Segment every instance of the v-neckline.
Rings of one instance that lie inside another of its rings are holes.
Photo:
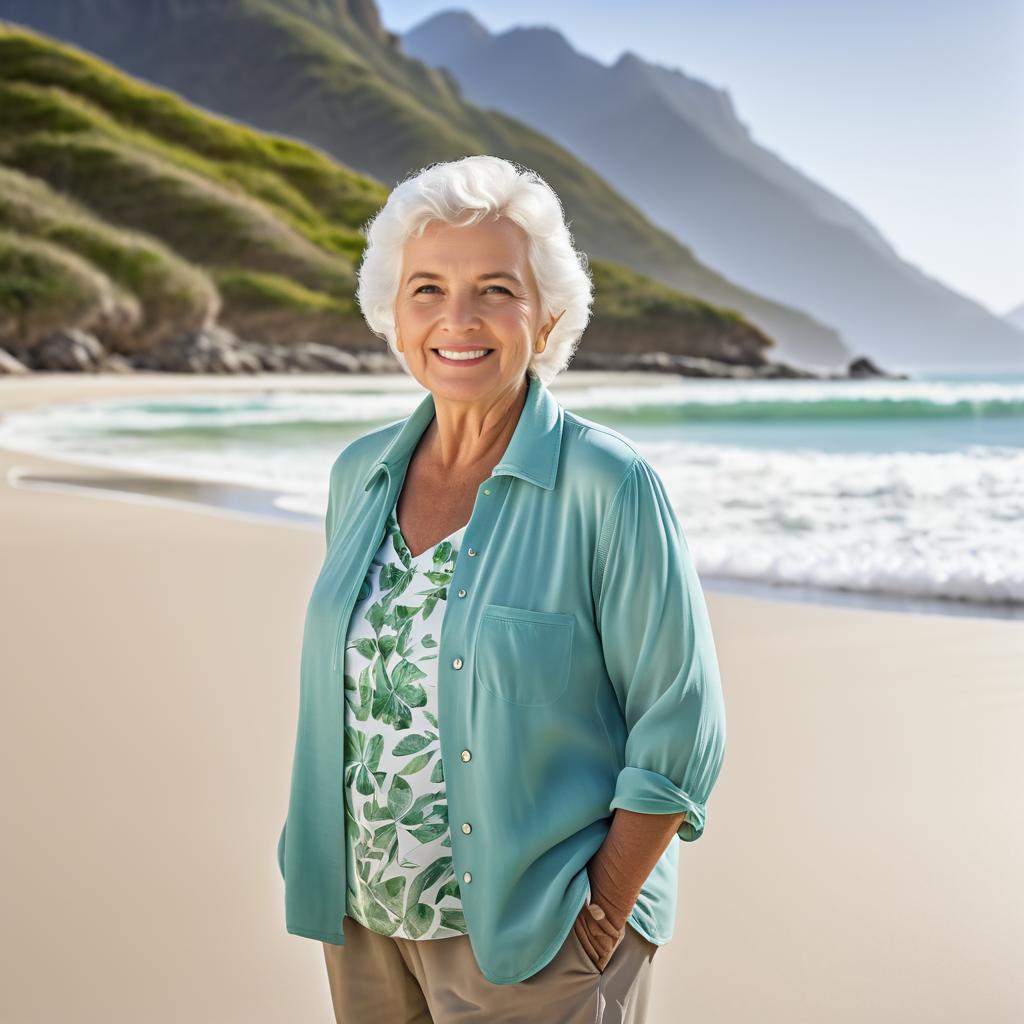
[[[448,535],[430,546],[418,554],[413,554],[409,545],[403,533],[397,518],[397,505],[391,509],[391,519],[395,532],[401,539],[402,543],[409,552],[411,558],[416,561],[426,555],[431,554],[442,544],[464,531],[468,525],[468,522],[459,527]]]

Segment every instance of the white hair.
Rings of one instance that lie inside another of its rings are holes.
[[[396,347],[395,305],[400,284],[404,245],[409,238],[418,237],[432,220],[463,227],[493,215],[504,216],[520,226],[527,235],[527,256],[539,291],[543,322],[565,310],[548,337],[543,353],[532,352],[528,371],[547,383],[565,369],[590,318],[593,290],[586,255],[576,251],[557,194],[536,172],[501,158],[488,155],[474,155],[454,161],[434,163],[416,172],[393,188],[385,204],[366,226],[367,244],[358,274],[357,300],[370,330],[385,341],[408,374],[408,363]]]

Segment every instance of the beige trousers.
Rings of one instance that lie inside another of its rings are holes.
[[[603,972],[597,969],[572,929],[552,960],[539,971],[516,984],[493,985],[480,972],[467,935],[419,941],[380,935],[347,916],[344,924],[345,946],[323,943],[331,995],[337,1024],[548,1024],[645,1024],[653,960],[658,947],[627,925]]]

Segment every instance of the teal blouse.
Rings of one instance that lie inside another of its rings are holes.
[[[710,620],[688,545],[659,475],[623,434],[565,410],[538,377],[530,375],[526,401],[506,451],[478,491],[447,593],[437,664],[438,730],[456,875],[469,939],[482,974],[494,984],[514,984],[536,973],[556,955],[590,893],[586,864],[602,844],[617,806],[643,813],[685,813],[684,821],[643,885],[628,923],[656,945],[670,941],[675,921],[679,841],[693,841],[703,834],[708,800],[722,765],[726,732],[723,696]],[[354,606],[400,490],[414,449],[435,412],[429,392],[409,417],[370,431],[349,444],[336,459],[330,475],[326,556],[307,605],[300,664],[298,718],[288,811],[278,844],[288,933],[343,946],[347,885],[344,797],[344,646]]]

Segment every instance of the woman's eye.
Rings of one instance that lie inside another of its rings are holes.
[[[489,290],[492,288],[497,288],[509,295],[512,294],[510,290],[503,286],[492,285],[484,290]],[[414,292],[415,295],[427,288],[437,288],[437,285],[428,285],[419,286]]]

